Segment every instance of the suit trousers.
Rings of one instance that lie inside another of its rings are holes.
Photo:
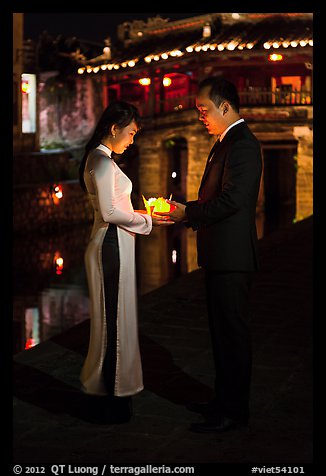
[[[206,297],[207,301],[208,317],[215,368],[215,392],[214,407],[217,414],[222,414],[239,421],[247,422],[249,418],[249,403],[252,359],[251,350],[251,339],[248,315],[249,299],[249,293],[254,273],[248,272],[223,272],[212,270],[205,270]]]

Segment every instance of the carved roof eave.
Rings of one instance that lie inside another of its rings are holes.
[[[255,53],[265,51],[269,49],[284,49],[288,51],[299,49],[312,52],[313,41],[312,20],[308,15],[305,19],[274,14],[266,17],[259,21],[239,21],[238,23],[224,24],[219,31],[212,31],[211,37],[203,38],[201,29],[196,29],[176,35],[170,34],[161,37],[132,44],[120,52],[113,52],[111,60],[106,60],[102,55],[88,60],[80,61],[80,68],[86,68],[90,72],[100,68],[116,73],[121,69],[129,72],[133,69],[146,68],[153,64],[160,68],[166,64],[171,65],[189,58],[199,53],[230,54],[242,54],[246,52]]]

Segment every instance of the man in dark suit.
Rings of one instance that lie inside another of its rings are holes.
[[[198,432],[217,433],[248,424],[251,371],[251,342],[248,318],[248,300],[253,274],[259,267],[257,254],[256,205],[259,191],[262,168],[262,161],[260,144],[239,114],[239,97],[235,86],[225,79],[210,77],[202,81],[199,85],[196,101],[199,117],[209,133],[218,137],[209,155],[199,190],[198,199],[184,204],[172,201],[178,208],[168,215],[176,222],[182,221],[197,232],[198,265],[205,270],[206,292],[209,326],[216,374],[215,381],[215,397],[211,402],[189,404],[188,408],[206,417],[205,421],[191,424],[191,430]]]

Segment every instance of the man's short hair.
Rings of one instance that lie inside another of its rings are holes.
[[[198,88],[198,92],[199,92],[208,86],[209,90],[208,94],[211,101],[218,107],[219,107],[222,102],[226,100],[230,103],[233,109],[237,112],[239,112],[240,105],[240,101],[237,89],[235,85],[231,82],[223,78],[211,76],[206,78],[200,82]]]

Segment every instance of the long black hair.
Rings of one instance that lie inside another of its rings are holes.
[[[98,146],[104,138],[110,135],[112,126],[115,125],[120,128],[126,127],[133,121],[135,121],[137,128],[141,129],[141,119],[137,108],[132,104],[122,101],[116,101],[109,104],[107,108],[103,112],[99,120],[91,137],[85,147],[85,152],[79,167],[79,179],[82,190],[87,191],[83,176],[87,157],[90,151]]]

